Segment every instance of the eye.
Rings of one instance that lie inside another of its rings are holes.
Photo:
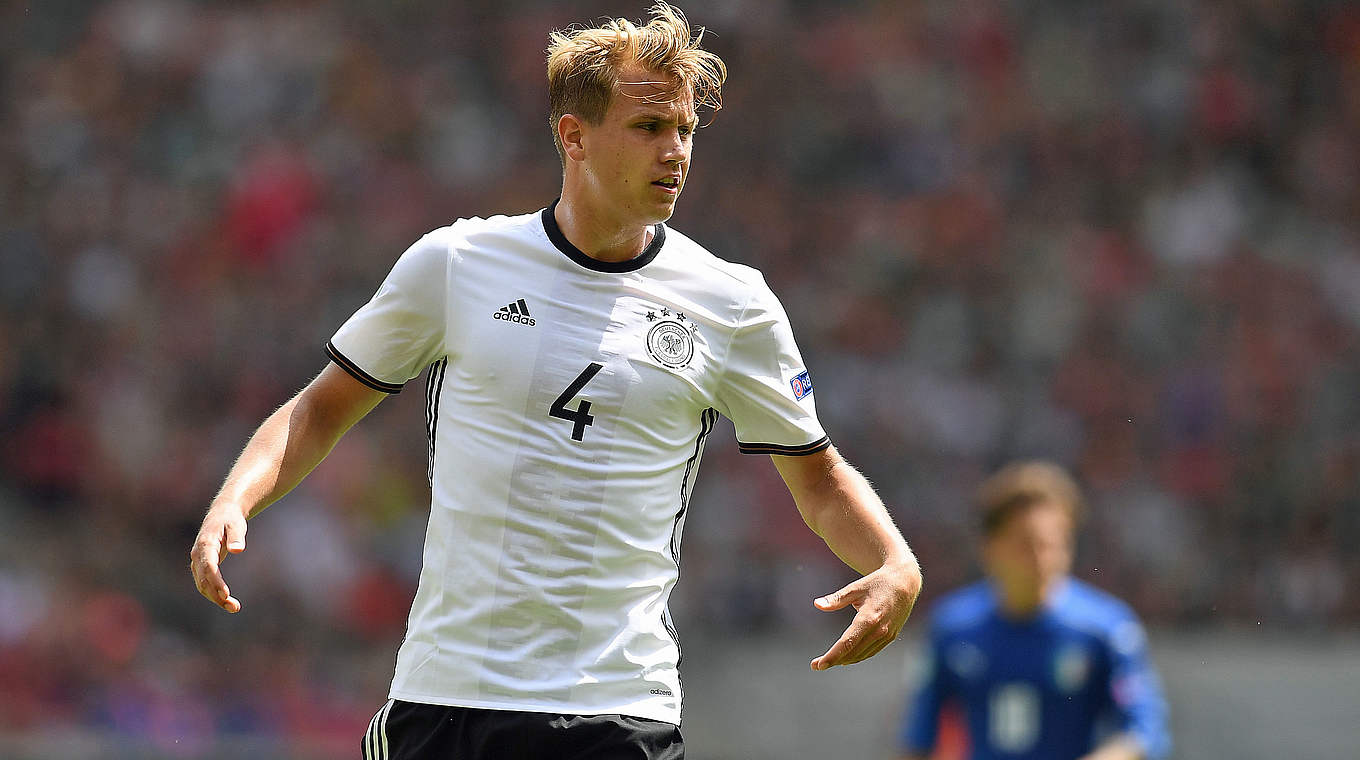
[[[687,137],[692,135],[694,131],[693,126],[685,124],[679,127],[679,133],[683,136]]]
[[[658,125],[654,122],[644,122],[638,125],[641,129],[648,131],[655,131]]]

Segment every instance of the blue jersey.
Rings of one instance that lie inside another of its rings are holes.
[[[1165,703],[1159,681],[1146,653],[1144,631],[1132,611],[1118,599],[1070,578],[1055,591],[1037,615],[1020,621],[1002,617],[994,590],[984,581],[954,593],[938,604],[932,618],[927,669],[923,685],[908,706],[901,730],[902,749],[909,754],[929,754],[935,745],[941,708],[953,701],[966,721],[972,760],[1074,760],[1094,749],[1108,734],[1124,732],[1141,742],[1147,759],[1164,758],[1170,747]]]

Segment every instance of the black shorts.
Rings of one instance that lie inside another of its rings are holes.
[[[374,716],[362,741],[363,760],[684,760],[684,747],[678,726],[665,722],[615,714],[584,716],[443,706],[391,700]]]

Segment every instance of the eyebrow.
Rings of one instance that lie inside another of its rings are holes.
[[[674,123],[684,125],[696,125],[698,122],[697,114],[677,119],[670,115],[655,111],[645,111],[638,114],[633,117],[635,121],[647,120],[668,123]]]

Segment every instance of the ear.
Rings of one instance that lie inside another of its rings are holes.
[[[560,117],[557,126],[557,132],[567,158],[574,161],[583,160],[585,151],[583,144],[585,126],[581,120],[568,112]]]

